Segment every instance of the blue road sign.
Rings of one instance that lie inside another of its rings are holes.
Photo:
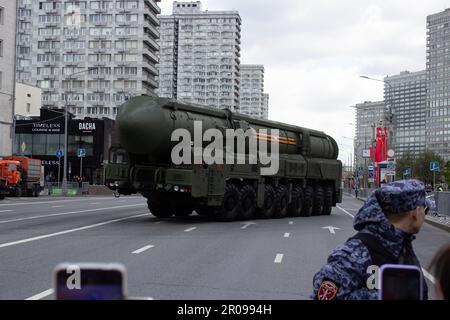
[[[403,175],[406,176],[411,176],[411,168],[408,168],[404,169]]]
[[[368,165],[368,172],[374,172],[374,166],[372,165]]]
[[[440,170],[440,166],[439,162],[430,162],[430,171],[436,171]]]
[[[62,150],[58,149],[56,152],[56,156],[59,158],[63,157],[63,153]]]
[[[86,149],[83,149],[81,148],[77,150],[77,156],[80,157],[86,157]]]

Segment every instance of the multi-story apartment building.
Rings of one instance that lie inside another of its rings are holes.
[[[264,119],[268,119],[269,109],[269,94],[265,93],[267,94],[263,94],[263,100],[262,117]]]
[[[157,43],[160,9],[156,4],[160,0],[87,0],[83,1],[61,0],[46,0],[32,1],[22,0],[19,10],[24,15],[20,17],[18,34],[19,42],[18,49],[19,55],[17,72],[22,82],[42,88],[42,107],[47,108],[66,108],[78,117],[115,117],[119,106],[125,102],[129,97],[143,94],[152,95],[159,84],[156,82],[159,45]],[[28,39],[31,39],[30,55],[20,55],[27,52]],[[27,79],[30,72],[31,78]]]
[[[240,69],[241,73],[240,86],[240,101],[239,112],[245,114],[263,119],[266,115],[264,111],[264,65],[244,65],[242,64]]]
[[[442,12],[427,16],[427,59],[426,63],[427,83],[426,118],[426,148],[436,152],[446,160],[450,160],[450,8]]]
[[[33,0],[19,0],[18,4],[17,19],[17,49],[16,53],[17,57],[16,68],[16,81],[22,83],[26,83],[31,85],[31,77],[32,61],[31,57],[32,35],[32,24]]]
[[[160,31],[161,37],[160,42],[161,50],[159,70],[159,88],[157,92],[159,96],[172,98],[184,101],[216,108],[228,108],[234,111],[238,111],[239,103],[241,18],[237,11],[202,11],[201,2],[173,2],[173,15],[163,15],[159,16],[161,24]]]
[[[12,135],[15,94],[15,72],[16,20],[16,1],[6,0],[0,0],[0,156],[10,155],[12,151]]]
[[[426,114],[426,70],[415,72],[404,71],[397,75],[389,76],[384,79],[385,83],[384,94],[385,103],[390,107],[393,115],[392,119],[393,133],[393,146],[397,157],[401,157],[407,153],[413,155],[417,155],[425,151],[425,136]]]
[[[373,102],[368,101],[358,104],[354,107],[356,110],[356,131],[354,141],[354,155],[355,163],[358,164],[364,163],[363,151],[368,150],[372,146],[372,142],[375,140],[376,130],[377,127],[389,127],[390,124],[389,113],[386,108],[385,102],[381,101]]]

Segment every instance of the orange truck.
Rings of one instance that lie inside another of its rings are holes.
[[[0,185],[3,180],[3,187],[0,186],[0,199],[8,194],[14,196],[19,197],[23,195],[37,197],[42,189],[41,183],[42,185],[43,176],[41,160],[20,156],[8,156],[0,160]]]

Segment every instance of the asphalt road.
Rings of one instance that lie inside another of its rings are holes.
[[[52,299],[52,271],[57,264],[63,262],[121,262],[127,269],[129,295],[135,297],[149,297],[157,299],[308,299],[312,289],[312,277],[324,263],[333,248],[353,235],[352,217],[362,205],[362,201],[346,196],[343,202],[333,209],[331,216],[266,220],[240,221],[229,223],[214,222],[196,215],[186,218],[172,218],[165,220],[153,217],[148,211],[144,199],[140,197],[109,197],[8,199],[0,202],[0,299]],[[425,224],[414,245],[425,271],[438,247],[450,241],[449,233]],[[434,285],[427,279],[430,289],[430,297],[434,297]]]

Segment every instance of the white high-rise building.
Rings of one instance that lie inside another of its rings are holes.
[[[19,5],[17,76],[21,82],[42,88],[42,108],[63,108],[67,105],[69,111],[80,117],[115,117],[119,107],[130,97],[144,94],[153,95],[158,84],[156,80],[159,46],[156,41],[159,37],[157,15],[161,12],[156,3],[161,0],[90,0],[80,1],[64,0],[56,1],[42,0],[38,1],[20,0]]]
[[[0,156],[11,155],[12,149],[12,135],[15,94],[15,64],[16,14],[16,1],[8,0],[0,0]]]
[[[263,119],[267,119],[267,113],[265,109],[264,84],[264,65],[242,65],[241,67],[240,94],[240,101],[239,112],[245,114]]]
[[[263,100],[262,117],[264,119],[268,119],[269,109],[269,94],[265,93],[264,95],[263,93]]]
[[[450,35],[450,8],[442,12],[427,16],[427,60],[426,64],[427,84],[426,113],[426,148],[435,152],[446,160],[450,160],[450,43],[449,39]]]
[[[238,111],[239,105],[241,17],[237,11],[202,11],[201,2],[173,2],[173,15],[163,15],[159,16],[161,23],[160,32],[161,36],[160,43],[159,88],[157,92],[159,96],[172,98],[184,101],[216,108],[227,108],[234,111]]]
[[[404,71],[396,75],[385,77],[384,80],[386,84],[384,88],[385,102],[392,112],[393,139],[393,143],[391,147],[395,150],[396,157],[401,157],[408,153],[417,156],[425,151],[426,100],[426,72],[422,71],[414,72]]]

